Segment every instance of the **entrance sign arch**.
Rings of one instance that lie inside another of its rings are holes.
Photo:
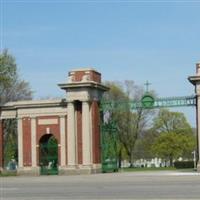
[[[41,148],[40,139],[42,136],[47,137],[52,132],[57,140],[58,162],[58,174],[87,174],[101,172],[101,162],[100,131],[99,126],[100,122],[99,109],[99,103],[103,94],[108,88],[101,83],[101,74],[92,68],[71,70],[68,74],[67,83],[57,85],[66,92],[66,97],[62,99],[52,100],[39,100],[27,101],[9,102],[0,107],[0,167],[3,171],[3,128],[2,120],[7,119],[17,119],[18,143],[18,174],[39,175],[42,167],[40,164],[40,146]],[[44,147],[43,150],[48,152],[48,148]]]
[[[51,100],[38,100],[28,101],[8,102],[0,107],[0,170],[3,171],[3,119],[17,119],[18,143],[18,174],[39,175],[41,170],[40,159],[41,137],[48,137],[52,132],[57,140],[57,156],[58,154],[57,168],[59,174],[84,174],[95,173],[111,169],[115,165],[114,170],[116,170],[116,162],[114,153],[111,158],[104,153],[115,150],[114,135],[107,135],[111,145],[106,144],[107,140],[105,140],[104,133],[111,134],[115,132],[116,126],[109,122],[109,109],[115,105],[111,102],[100,102],[103,93],[109,89],[101,83],[101,74],[92,68],[80,69],[69,71],[67,82],[57,85],[67,93],[65,99]],[[147,109],[165,107],[188,106],[196,106],[197,114],[198,161],[197,170],[200,171],[200,111],[200,63],[196,64],[197,72],[195,76],[190,76],[189,80],[195,87],[195,96],[152,99],[150,96],[143,98],[142,102],[130,102],[129,106],[133,109],[143,105]],[[100,118],[100,110],[102,114]]]
[[[115,171],[118,169],[117,163],[117,155],[116,140],[116,132],[117,126],[112,118],[113,113],[117,111],[121,111],[125,112],[126,109],[131,110],[140,109],[138,108],[147,109],[152,109],[166,107],[181,107],[196,106],[196,112],[197,142],[197,171],[200,171],[200,114],[200,62],[196,66],[196,70],[197,72],[195,76],[188,77],[189,81],[195,86],[195,95],[190,96],[176,97],[159,98],[155,98],[149,94],[148,89],[145,94],[140,101],[107,101],[101,102],[101,111],[103,116],[101,121],[102,143],[102,168],[104,172]],[[108,140],[105,140],[105,138],[113,138],[108,145]],[[110,149],[112,149],[112,153],[110,153]]]

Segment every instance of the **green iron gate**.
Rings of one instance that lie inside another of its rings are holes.
[[[58,173],[58,147],[57,140],[52,136],[45,142],[40,144],[40,159],[41,175],[57,175]]]
[[[124,109],[129,109],[133,111],[139,108],[146,109],[153,109],[167,107],[177,107],[196,106],[196,96],[171,97],[163,98],[154,98],[150,93],[146,92],[144,96],[142,97],[140,101],[101,101],[100,107],[101,115],[101,153],[102,171],[105,172],[113,172],[118,170],[117,149],[117,124],[115,121],[113,113],[117,112],[118,111],[124,111]]]
[[[114,122],[108,120],[107,122],[105,121],[102,123],[101,128],[101,147],[102,151],[101,155],[102,165],[102,172],[111,172],[116,171],[118,170],[117,161],[117,146],[116,131],[116,127]],[[106,112],[104,115],[103,119],[105,120]]]
[[[100,107],[101,119],[101,126],[100,124],[101,130],[101,154],[102,172],[113,172],[118,171],[118,164],[117,145],[118,138],[117,129],[118,129],[117,124],[115,117],[116,111],[121,110],[122,102],[108,101],[101,101]],[[125,107],[123,106],[123,109],[127,109],[127,106]],[[127,102],[125,103],[122,105],[127,105]]]

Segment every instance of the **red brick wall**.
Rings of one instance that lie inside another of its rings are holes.
[[[93,101],[92,104],[92,130],[93,134],[92,137],[93,145],[92,150],[93,148],[93,163],[96,164],[100,163],[101,158],[99,157],[101,157],[100,150],[100,126],[99,128],[100,123],[99,108],[98,102],[97,101]]]
[[[80,102],[76,104],[77,120],[77,141],[78,145],[77,143],[78,149],[78,164],[82,164],[83,162],[82,147],[82,106],[81,102]]]
[[[22,123],[23,139],[23,164],[26,168],[26,166],[30,166],[32,165],[31,150],[31,119],[28,117],[26,117],[22,119]]]
[[[40,140],[43,135],[47,134],[46,131],[47,128],[51,129],[50,130],[50,134],[55,135],[53,136],[57,139],[58,145],[58,163],[60,166],[60,152],[61,154],[60,147],[60,120],[58,116],[46,116],[42,117],[37,117],[36,121],[37,125],[36,131],[37,137],[36,136],[37,146],[38,146],[37,149],[37,162],[39,166],[39,144]],[[39,119],[58,119],[58,124],[41,125],[38,124]]]
[[[92,73],[91,71],[91,79],[96,82],[101,83],[101,74],[93,71]]]
[[[74,77],[74,81],[81,81],[83,76],[85,75],[89,75],[90,77],[90,81],[94,81],[100,83],[101,83],[101,74],[95,71],[89,70],[89,71],[87,70],[85,71],[75,71],[73,72],[74,74],[73,73]],[[71,72],[69,72],[69,74],[70,76]]]
[[[0,120],[0,169],[2,167],[3,169],[3,120]]]
[[[76,71],[74,75],[74,81],[81,81],[83,76],[85,75],[85,72],[83,71]]]

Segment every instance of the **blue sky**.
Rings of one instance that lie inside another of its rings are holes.
[[[155,90],[159,96],[182,96],[194,94],[194,89],[187,80],[187,76],[195,74],[195,63],[200,60],[200,1],[83,1],[29,0],[23,1],[1,0],[1,38],[2,48],[8,48],[16,58],[20,71],[21,76],[30,83],[36,98],[51,96],[55,96],[59,97],[65,94],[57,87],[57,83],[65,82],[69,70],[81,67],[93,67],[101,72],[104,80],[133,80],[138,84],[143,84],[147,79],[152,83],[151,88]],[[194,124],[194,109],[185,109],[190,121]]]

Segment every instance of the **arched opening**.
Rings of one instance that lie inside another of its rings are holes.
[[[39,161],[41,169],[41,175],[57,175],[58,173],[58,146],[57,139],[51,134],[47,134],[43,136],[42,136],[39,143],[40,144],[39,153]]]

